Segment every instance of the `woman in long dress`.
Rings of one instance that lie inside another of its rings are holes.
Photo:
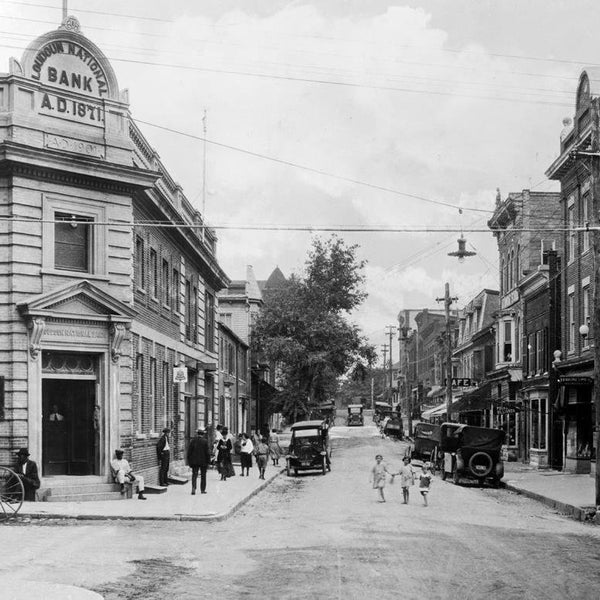
[[[269,446],[272,462],[273,460],[273,466],[278,466],[280,457],[283,453],[279,441],[279,437],[274,428],[269,437]]]

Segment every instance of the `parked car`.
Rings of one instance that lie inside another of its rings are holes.
[[[291,436],[288,455],[286,457],[286,467],[287,475],[291,476],[292,471],[296,476],[300,470],[320,470],[324,476],[326,471],[331,470],[330,449],[327,421],[315,420],[294,423],[291,427]]]
[[[354,425],[363,426],[364,424],[363,408],[362,404],[350,404],[347,408],[348,412],[347,421],[347,425],[350,426]]]
[[[440,426],[434,424],[421,422],[416,424],[414,428],[414,444],[410,454],[411,459],[430,462],[433,470],[439,467],[441,468],[439,459],[441,455],[439,448],[440,446]]]
[[[477,427],[453,423],[443,423],[440,427],[440,449],[444,454],[442,474],[442,480],[451,475],[454,483],[458,485],[463,478],[477,480],[482,487],[486,480],[490,481],[497,487],[504,474],[504,465],[501,455],[501,450],[505,437],[505,432],[500,429]]]

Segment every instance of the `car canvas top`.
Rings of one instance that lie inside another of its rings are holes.
[[[318,428],[324,428],[324,421],[320,420],[312,420],[310,421],[303,421],[292,424],[290,428],[292,430],[311,428],[311,429]]]

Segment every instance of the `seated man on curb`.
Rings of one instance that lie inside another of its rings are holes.
[[[123,450],[117,449],[115,453],[116,458],[111,461],[111,467],[113,471],[115,480],[121,485],[121,493],[124,493],[125,489],[125,481],[126,479],[132,482],[137,482],[138,486],[138,499],[142,500],[146,500],[146,498],[143,494],[144,488],[144,481],[143,477],[139,475],[135,475],[132,471],[128,461],[123,458]]]

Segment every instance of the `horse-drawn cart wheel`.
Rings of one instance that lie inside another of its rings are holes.
[[[9,468],[0,466],[0,521],[9,519],[17,514],[22,505],[24,498],[24,487],[19,477]]]

